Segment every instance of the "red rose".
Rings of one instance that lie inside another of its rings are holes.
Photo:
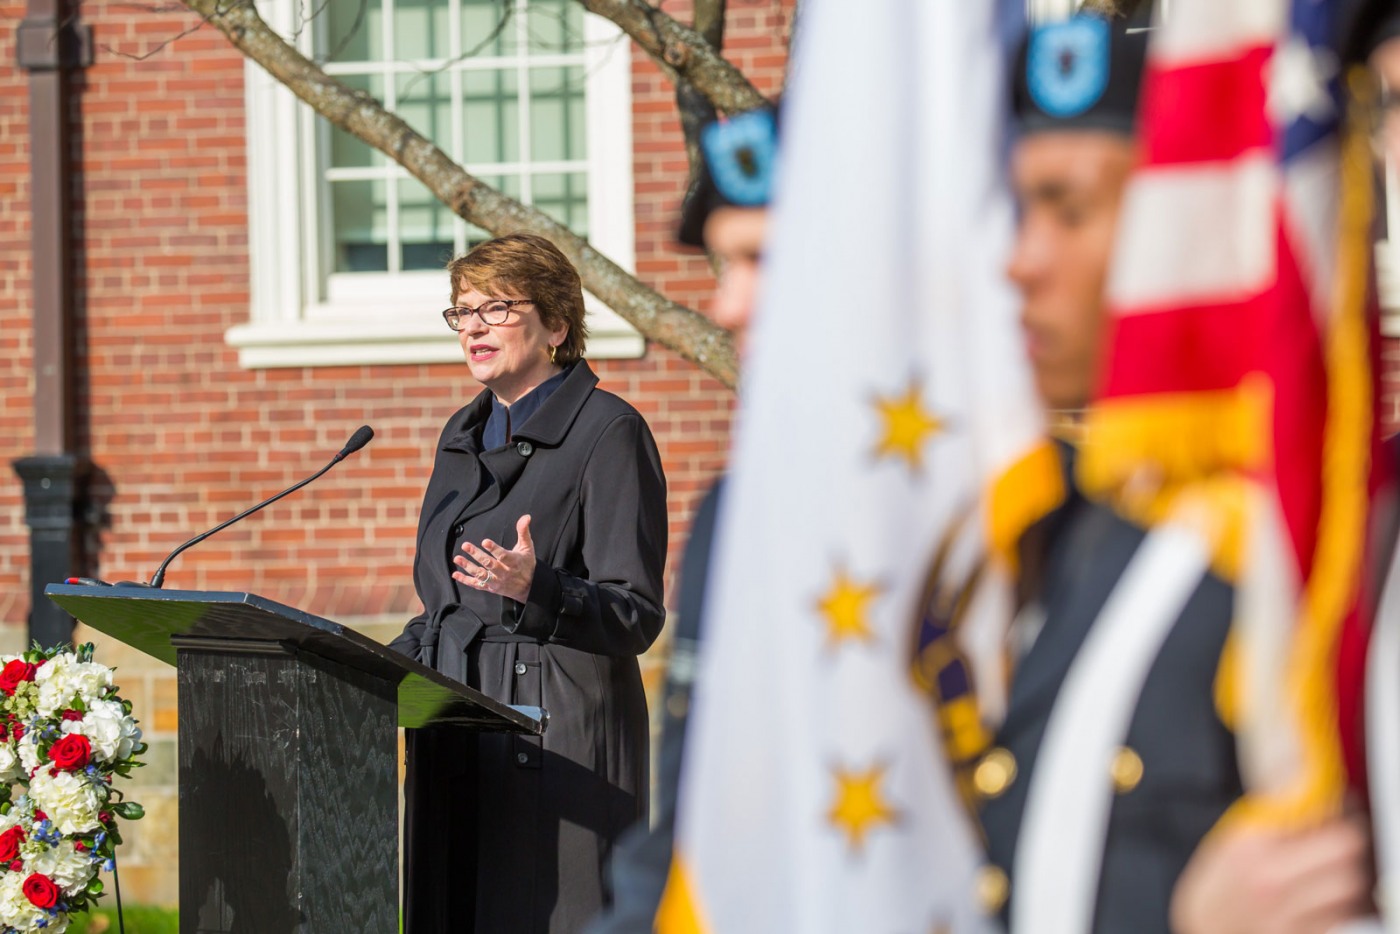
[[[77,771],[86,767],[91,760],[91,746],[88,738],[80,734],[73,733],[64,736],[52,745],[49,751],[49,759],[56,768],[67,771]]]
[[[33,680],[37,666],[19,659],[15,659],[6,664],[0,672],[0,691],[7,695],[13,695],[17,687],[20,683]]]
[[[48,819],[46,814],[41,810],[36,809],[34,813],[35,819],[39,821],[43,821]]]
[[[22,885],[22,891],[31,904],[44,909],[51,908],[57,903],[60,891],[57,885],[46,876],[40,873],[33,873],[25,879]]]
[[[61,719],[65,721],[81,721],[84,716],[82,712],[72,709],[66,709],[62,712]]]
[[[23,867],[23,862],[19,859],[14,859],[9,865],[9,869],[16,872],[22,871]]]
[[[13,827],[0,835],[0,863],[7,863],[17,859],[19,852],[19,847],[26,837],[24,830],[19,827]]]
[[[25,730],[22,724],[18,723],[13,723],[10,728],[10,733],[12,738],[17,741],[21,740],[25,734]]]

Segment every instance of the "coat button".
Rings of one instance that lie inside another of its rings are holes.
[[[517,443],[516,448],[517,452],[523,457],[528,457],[532,455],[534,449],[532,444],[528,441],[523,441],[523,440]]]
[[[516,754],[516,762],[522,765],[526,764],[529,760],[528,754],[522,752]]]
[[[997,747],[988,752],[978,764],[973,774],[973,784],[979,795],[985,798],[995,798],[1004,792],[1014,781],[1017,773],[1017,763],[1011,752],[1004,748]]]
[[[1110,773],[1115,790],[1118,794],[1125,794],[1135,789],[1141,781],[1144,771],[1144,765],[1139,755],[1132,749],[1128,747],[1122,747],[1117,751],[1110,765]]]
[[[464,523],[458,523],[452,527],[452,534],[454,537],[460,537],[466,529]]]
[[[977,901],[988,915],[998,913],[1006,903],[1009,893],[1009,881],[1005,872],[995,865],[987,864],[979,868],[975,882],[975,890]]]
[[[524,675],[528,669],[524,662],[517,662],[514,666],[514,671],[516,675]]]

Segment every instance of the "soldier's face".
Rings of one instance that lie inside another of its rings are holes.
[[[1104,331],[1104,289],[1124,187],[1136,157],[1131,140],[1115,133],[1076,130],[1033,133],[1018,142],[1013,154],[1012,177],[1019,209],[1018,230],[1007,274],[1022,292],[1021,319],[1027,350],[1042,401],[1051,409],[1079,409],[1088,403],[1099,379]]]
[[[719,264],[717,287],[708,314],[715,322],[733,335],[736,346],[742,355],[747,330],[756,302],[760,283],[762,253],[767,226],[767,212],[766,208],[720,207],[711,212],[702,230],[706,246]]]

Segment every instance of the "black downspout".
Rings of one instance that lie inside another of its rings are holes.
[[[17,29],[17,64],[28,72],[31,180],[30,218],[31,222],[35,438],[33,454],[12,463],[23,483],[27,523],[30,530],[30,639],[48,647],[72,640],[73,619],[42,595],[47,584],[84,571],[82,512],[89,462],[77,452],[76,435],[77,380],[74,370],[74,275],[71,198],[74,154],[70,153],[70,73],[92,63],[91,27],[80,26],[68,0],[29,0],[25,18]]]

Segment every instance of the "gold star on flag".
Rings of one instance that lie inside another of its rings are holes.
[[[945,429],[943,421],[923,408],[918,380],[912,380],[902,396],[890,398],[877,397],[875,405],[883,419],[883,433],[876,450],[877,458],[893,457],[905,459],[913,471],[922,467],[922,448],[927,440]]]
[[[900,816],[885,799],[880,784],[884,780],[886,767],[877,765],[866,771],[848,771],[840,767],[835,767],[833,776],[837,784],[836,799],[827,816],[831,825],[845,834],[852,850],[859,853],[864,843],[866,834],[873,828],[880,825],[894,825]]]
[[[882,588],[876,584],[859,584],[849,578],[843,569],[837,569],[835,578],[827,592],[818,602],[818,609],[826,621],[829,645],[835,645],[847,639],[857,639],[867,642],[874,642],[874,633],[869,621],[868,604],[879,596]]]

